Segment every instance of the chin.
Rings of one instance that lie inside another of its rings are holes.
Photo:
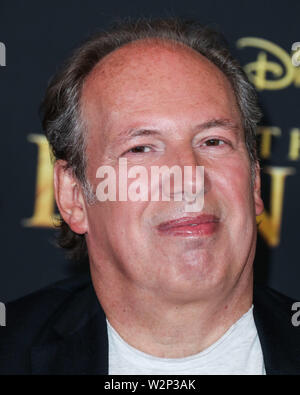
[[[168,270],[164,271],[166,288],[181,290],[186,293],[188,291],[199,291],[201,292],[206,289],[219,288],[226,278],[226,270],[224,266],[220,267],[213,261],[202,256],[198,257],[197,259],[193,258],[186,259],[182,256],[180,260],[176,259],[172,260],[164,264],[171,265]]]

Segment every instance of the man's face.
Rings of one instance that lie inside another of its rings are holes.
[[[253,262],[256,239],[256,216],[263,210],[259,192],[259,176],[257,175],[254,189],[251,185],[250,163],[245,144],[240,114],[231,85],[221,71],[199,54],[186,48],[138,42],[124,47],[108,55],[94,70],[85,83],[82,96],[82,108],[88,131],[87,154],[87,177],[95,190],[100,181],[95,177],[99,166],[108,165],[114,168],[118,177],[119,158],[127,158],[128,170],[135,165],[144,166],[150,175],[151,166],[204,166],[204,209],[199,213],[186,213],[184,201],[106,201],[87,206],[88,229],[87,240],[92,269],[115,285],[182,300],[206,296],[218,290],[230,289]],[[198,218],[196,224],[184,222],[186,217]]]

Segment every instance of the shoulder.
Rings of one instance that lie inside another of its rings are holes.
[[[297,301],[273,289],[256,285],[254,288],[253,302],[254,306],[254,312],[257,318],[262,322],[270,323],[270,325],[274,325],[276,323],[277,327],[280,327],[286,331],[293,331],[292,318],[295,312],[295,308]]]
[[[284,314],[290,316],[291,310],[292,312],[292,307],[297,301],[271,288],[260,285],[255,285],[254,288],[253,303],[261,309],[268,311],[271,310],[273,314]]]
[[[53,321],[59,311],[64,311],[64,306],[68,305],[73,298],[84,289],[91,287],[91,281],[89,275],[79,275],[58,282],[31,294],[6,304],[6,326],[0,328],[0,374],[6,371],[5,365],[9,364],[10,360],[16,367],[19,363],[23,367],[30,364],[28,357],[29,351],[41,332],[45,330]],[[76,309],[76,305],[74,305],[73,309]]]
[[[38,291],[6,304],[6,326],[1,329],[1,334],[0,345],[2,345],[6,338],[12,338],[15,336],[19,337],[19,332],[27,333],[27,339],[33,336],[35,332],[39,330],[60,307],[72,296],[90,285],[91,281],[89,275],[77,275],[50,285]]]

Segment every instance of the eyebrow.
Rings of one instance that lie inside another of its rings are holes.
[[[196,125],[196,129],[204,130],[216,127],[220,127],[230,130],[228,129],[238,130],[240,129],[240,125],[230,120],[225,118],[217,119],[214,118],[214,119],[209,120],[197,126]]]
[[[236,131],[240,129],[240,126],[228,119],[224,118],[218,119],[214,118],[209,120],[195,126],[195,130],[202,131],[216,127],[220,127],[224,128],[228,130],[232,130]],[[121,142],[125,140],[131,139],[136,137],[145,136],[161,135],[163,133],[157,129],[139,128],[141,129],[133,128],[121,133],[118,136],[118,140]]]
[[[161,132],[157,131],[159,130],[143,128],[138,129],[136,128],[132,128],[134,129],[130,129],[124,132],[119,133],[117,137],[118,141],[121,143],[130,139],[137,137],[144,136],[157,135],[161,135]]]

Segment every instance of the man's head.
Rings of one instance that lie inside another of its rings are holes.
[[[55,172],[56,197],[61,214],[70,230],[64,233],[65,245],[82,254],[87,242],[92,268],[119,284],[130,284],[135,287],[182,297],[183,291],[190,298],[189,291],[194,295],[222,287],[232,287],[244,271],[250,272],[254,254],[256,237],[255,214],[261,214],[260,184],[255,152],[255,129],[260,113],[256,105],[255,94],[240,68],[217,38],[216,34],[195,24],[170,20],[128,24],[113,31],[96,37],[80,48],[62,72],[50,85],[44,104],[44,126],[57,161]],[[204,166],[205,182],[203,218],[207,217],[207,225],[200,225],[201,233],[186,229],[178,234],[178,223],[186,216],[183,202],[98,202],[90,204],[89,199],[97,184],[96,171],[99,166],[110,165],[117,171],[119,158],[127,158],[128,166],[141,165],[150,170],[151,166]]]

